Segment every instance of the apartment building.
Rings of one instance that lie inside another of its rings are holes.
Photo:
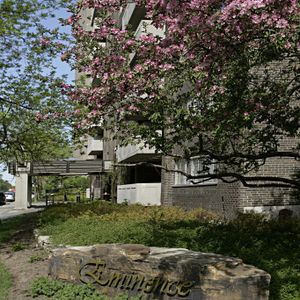
[[[201,159],[197,156],[188,161],[180,160],[175,161],[173,158],[160,155],[154,148],[145,147],[141,144],[137,144],[119,147],[118,143],[109,139],[110,135],[103,130],[103,136],[89,137],[86,142],[87,155],[94,155],[103,161],[105,172],[112,171],[111,166],[116,164],[125,166],[114,170],[118,175],[117,187],[109,185],[112,189],[117,188],[117,202],[141,203],[145,205],[174,205],[189,209],[199,207],[216,212],[228,218],[233,217],[238,211],[243,212],[251,211],[260,212],[265,212],[272,215],[277,215],[280,210],[286,208],[300,214],[300,206],[295,199],[291,198],[289,189],[279,188],[247,188],[238,182],[230,184],[217,179],[210,180],[200,184],[193,184],[179,173],[169,172],[150,166],[140,165],[141,162],[146,162],[172,169],[187,171],[194,176],[201,165]],[[164,35],[162,31],[155,28],[145,16],[145,9],[136,5],[133,1],[129,1],[126,6],[120,9],[119,21],[122,28],[130,28],[137,37],[143,33],[152,33],[156,35]],[[267,160],[264,166],[260,167],[259,174],[272,176],[277,174],[289,178],[300,166],[299,161],[287,158],[273,158]],[[93,26],[96,14],[94,10],[89,10],[88,26]],[[285,139],[281,145],[282,149],[296,142],[291,139]],[[104,194],[104,184],[99,182],[100,189]]]
[[[78,145],[73,154],[73,158],[80,160],[92,161],[99,166],[102,171],[97,174],[89,175],[90,181],[90,187],[87,193],[87,198],[102,199],[110,196],[111,190],[110,175],[112,163],[114,160],[116,143],[111,139],[110,132],[103,129],[101,123],[97,126],[90,127],[90,132],[80,137]],[[93,31],[95,28],[94,20],[96,11],[93,9],[82,9],[80,13],[81,15],[79,22],[85,31]],[[75,74],[75,84],[82,86],[92,86],[94,83],[92,78],[89,73],[80,72],[76,69]]]

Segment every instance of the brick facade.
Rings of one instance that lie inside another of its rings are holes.
[[[190,209],[198,207],[213,211],[228,218],[232,217],[239,211],[244,211],[244,208],[259,207],[264,206],[269,207],[274,206],[281,207],[283,206],[292,207],[292,205],[300,205],[300,201],[291,196],[291,189],[277,188],[248,188],[239,183],[231,184],[226,184],[219,181],[217,185],[185,186],[175,186],[175,179],[171,183],[169,175],[165,189],[169,189],[169,191],[164,191],[164,194],[169,196],[172,200],[164,201],[172,204]],[[290,178],[295,172],[300,170],[300,162],[294,159],[280,157],[276,158],[267,159],[264,165],[260,167],[258,172],[248,174],[249,176],[253,175],[270,176],[278,176],[286,178]],[[262,77],[267,76],[263,73],[267,69],[270,75],[275,79],[281,80],[286,78],[288,69],[292,69],[294,65],[290,59],[285,59],[281,61],[270,62],[267,67],[256,68],[251,71]],[[293,151],[299,143],[299,139],[289,137],[285,137],[280,140],[280,145],[277,151]],[[164,181],[161,185],[164,186]]]
[[[197,186],[179,187],[173,186],[172,190],[173,198],[173,205],[179,206],[184,208],[191,209],[200,207],[206,210],[215,212],[220,215],[226,218],[231,218],[235,215],[237,208],[239,204],[240,194],[239,185],[238,183],[232,184],[225,184],[221,182],[215,185],[205,186]]]
[[[189,209],[200,207],[213,211],[227,218],[231,218],[239,211],[243,211],[243,208],[248,207],[283,205],[295,204],[295,200],[290,197],[290,190],[279,188],[249,188],[243,187],[241,183],[226,184],[219,180],[217,184],[203,185],[187,185],[175,186],[175,173],[162,170],[161,175],[161,204],[168,206],[174,205]],[[267,160],[264,166],[262,166],[257,174],[274,176],[289,177],[300,167],[299,161],[285,158],[274,158]],[[287,70],[294,66],[289,59],[271,62],[266,66],[259,68],[255,68],[250,72],[257,76],[258,80],[262,79],[266,76],[265,71],[274,78],[279,80],[286,79]],[[137,6],[134,1],[130,1],[130,5],[127,5],[123,10],[120,16],[120,25],[123,29],[129,26],[135,31],[145,16],[145,11]],[[103,157],[104,162],[115,161],[115,142],[108,142],[110,138],[108,135],[104,146]],[[292,138],[284,138],[281,142],[281,146],[278,150],[289,150],[296,146],[298,141]],[[168,169],[175,169],[175,163],[172,157],[162,156],[162,166]],[[146,30],[157,35],[156,29],[151,26]],[[147,182],[147,170],[142,178],[143,182]],[[86,21],[85,27],[89,27],[94,23],[90,21]],[[94,16],[90,10],[85,13]],[[189,89],[188,84],[182,87]]]
[[[212,211],[226,218],[233,218],[239,210],[242,212],[244,207],[271,206],[286,206],[300,204],[298,199],[298,201],[290,195],[291,189],[277,188],[251,188],[245,187],[240,183],[227,184],[219,180],[217,184],[211,185],[199,185],[175,186],[175,174],[171,172],[163,172],[162,181],[162,205],[174,205],[189,209],[201,207],[207,210]],[[256,174],[269,176],[278,176],[289,178],[295,171],[300,169],[300,162],[293,159],[285,158],[273,158],[266,161],[266,163]],[[174,161],[169,157],[163,159],[166,167],[174,169]]]
[[[291,196],[291,189],[279,188],[251,188],[245,187],[239,182],[231,184],[224,183],[219,179],[217,184],[205,185],[175,185],[175,174],[171,172],[162,171],[162,205],[173,205],[189,209],[201,207],[207,210],[212,211],[228,219],[233,218],[238,211],[243,212],[245,207],[246,209],[264,206],[268,207],[283,206],[291,207],[291,205],[300,205],[299,201]],[[252,176],[259,175],[264,176],[277,176],[289,178],[298,170],[300,170],[300,162],[294,159],[276,157],[267,159],[264,165],[260,167],[258,172],[253,172],[247,175]],[[291,149],[297,145],[297,139],[286,138],[281,141],[280,151]],[[163,166],[169,169],[175,169],[175,163],[172,157],[163,157]]]

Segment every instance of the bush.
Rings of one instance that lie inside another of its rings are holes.
[[[125,206],[127,205],[119,205],[103,202],[104,203],[82,204],[76,205],[58,206],[50,208],[41,214],[40,222],[40,233],[47,235],[51,235],[52,242],[57,245],[61,244],[74,245],[86,245],[98,243],[139,243],[154,246],[173,246],[175,247],[178,239],[171,230],[177,228],[188,230],[190,226],[213,220],[214,216],[198,209],[193,211],[186,212],[182,209],[171,207],[146,207],[139,205]],[[162,234],[167,236],[162,239]],[[166,231],[167,227],[170,229],[167,233]],[[189,236],[188,232],[184,233]]]

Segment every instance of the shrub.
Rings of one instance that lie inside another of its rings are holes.
[[[61,244],[74,245],[86,245],[98,243],[139,243],[147,245],[160,246],[176,246],[177,238],[173,236],[171,228],[189,228],[202,222],[203,223],[213,220],[214,216],[199,209],[187,212],[182,209],[173,207],[146,207],[139,205],[125,206],[102,202],[89,205],[80,204],[78,205],[57,206],[46,210],[41,216],[40,223],[40,233],[47,235],[51,235],[53,243],[57,245]],[[166,238],[162,238],[162,235],[170,235]],[[166,232],[167,227],[171,230]],[[188,236],[188,232],[184,233]]]

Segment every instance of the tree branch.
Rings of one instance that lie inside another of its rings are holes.
[[[12,105],[14,105],[18,106],[27,110],[34,110],[33,108],[29,106],[24,106],[26,105],[18,103],[8,100],[7,100],[0,96],[0,101],[8,103]]]
[[[233,172],[222,172],[214,174],[206,174],[192,175],[186,172],[179,170],[174,169],[170,169],[161,165],[154,164],[146,162],[139,162],[141,163],[129,164],[114,164],[115,167],[122,167],[145,166],[151,166],[163,170],[167,172],[172,172],[180,174],[184,176],[193,183],[196,184],[202,183],[212,179],[219,179],[227,183],[232,183],[240,181],[245,187],[259,188],[264,187],[278,187],[287,188],[300,189],[300,182],[292,179],[280,177],[272,176],[247,176],[243,175]],[[235,178],[233,179],[228,179],[226,178]],[[254,182],[261,182],[259,183],[252,183]]]

